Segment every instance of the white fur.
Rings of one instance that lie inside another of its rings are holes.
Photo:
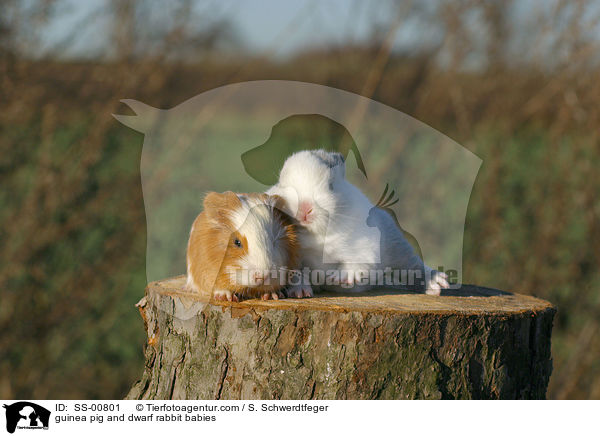
[[[323,150],[296,152],[287,159],[281,171],[278,184],[269,189],[266,193],[280,195],[285,201],[291,215],[295,217],[300,203],[308,201],[314,205],[314,221],[304,224],[305,232],[300,232],[301,258],[302,265],[314,269],[329,270],[333,267],[350,272],[386,267],[419,270],[425,275],[427,292],[439,295],[440,289],[448,287],[446,275],[427,267],[415,253],[401,231],[388,213],[375,207],[360,190],[345,179],[345,164],[340,153],[330,153]],[[350,288],[339,286],[322,286],[327,289],[361,292],[373,286],[356,284]],[[341,279],[353,281],[349,274]],[[381,251],[380,239],[386,241]]]
[[[274,201],[270,199],[267,204],[254,198],[240,195],[241,207],[231,213],[231,221],[237,230],[246,238],[248,254],[241,261],[241,270],[231,272],[241,278],[241,285],[248,286],[259,286],[263,281],[256,281],[253,276],[253,272],[262,272],[266,277],[286,266],[288,258],[284,245],[279,242],[284,235],[285,229],[273,213]]]

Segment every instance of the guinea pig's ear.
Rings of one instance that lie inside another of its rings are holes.
[[[281,196],[274,194],[273,194],[269,196],[271,198],[273,207],[282,211],[285,211],[287,206],[286,202]]]
[[[205,211],[220,210],[226,209],[229,210],[233,210],[241,206],[241,202],[238,196],[234,192],[230,191],[227,191],[223,193],[209,192],[206,196],[203,203]]]
[[[288,204],[284,199],[278,195],[273,194],[269,196],[270,198],[271,202],[275,215],[279,216],[282,222],[287,225],[290,224],[294,224],[295,220]]]

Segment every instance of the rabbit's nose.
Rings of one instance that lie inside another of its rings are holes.
[[[302,223],[309,223],[311,220],[313,212],[313,204],[307,201],[303,201],[299,203],[297,215],[296,218]]]

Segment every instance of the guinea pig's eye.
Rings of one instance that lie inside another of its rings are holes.
[[[234,245],[239,248],[243,247],[242,246],[242,245],[241,241],[237,238],[235,239],[234,240]]]

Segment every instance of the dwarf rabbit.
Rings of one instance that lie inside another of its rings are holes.
[[[302,267],[325,271],[335,267],[340,273],[339,283],[327,283],[319,288],[334,290],[346,290],[358,292],[377,287],[364,281],[365,272],[390,268],[416,272],[422,278],[426,294],[439,295],[441,289],[449,287],[446,274],[429,268],[416,254],[392,218],[386,211],[374,206],[360,190],[345,179],[345,163],[342,154],[321,150],[296,152],[286,160],[280,173],[279,182],[266,192],[271,195],[278,195],[284,199],[287,213],[296,218],[301,228],[298,234],[300,242],[300,262]],[[311,280],[305,278],[304,286],[294,286],[287,294],[292,297],[312,296]]]

